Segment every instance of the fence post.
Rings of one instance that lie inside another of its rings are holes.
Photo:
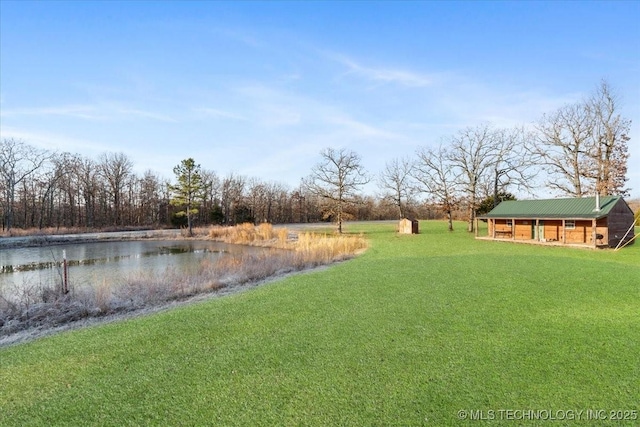
[[[63,289],[62,287],[63,294],[68,294],[69,290],[68,285],[68,267],[66,255],[66,250],[63,250]]]

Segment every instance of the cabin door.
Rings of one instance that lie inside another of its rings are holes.
[[[538,240],[543,242],[545,241],[544,228],[544,220],[539,220],[538,225],[539,225],[538,230]]]

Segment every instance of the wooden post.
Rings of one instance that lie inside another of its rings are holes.
[[[68,286],[68,267],[66,255],[66,250],[63,250],[63,279],[62,290],[63,294],[68,294],[69,291]]]
[[[514,218],[512,218],[512,240],[515,240],[516,232],[516,222]]]
[[[597,220],[594,218],[592,221],[592,234],[593,244],[594,248],[597,248]]]
[[[565,244],[566,244],[566,221],[564,218],[562,221],[562,243]]]

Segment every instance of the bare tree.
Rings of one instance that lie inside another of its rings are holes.
[[[370,178],[362,165],[360,156],[352,151],[344,149],[336,150],[332,148],[327,148],[321,151],[321,161],[313,167],[310,175],[305,183],[310,192],[324,199],[327,203],[327,214],[334,217],[338,225],[338,233],[342,234],[342,225],[347,204],[354,203],[360,189],[364,185],[370,182]]]
[[[66,152],[54,157],[53,162],[56,170],[57,186],[61,194],[59,195],[60,199],[59,214],[62,218],[57,223],[64,226],[74,226],[78,225],[80,214],[80,207],[79,203],[80,195],[80,185],[79,181],[80,177],[79,171],[82,161],[80,156]]]
[[[223,180],[221,186],[221,202],[225,224],[232,224],[245,220],[244,215],[239,215],[242,199],[244,195],[246,183],[246,177],[232,173],[229,173]]]
[[[485,193],[493,195],[494,208],[499,202],[499,193],[506,193],[514,186],[519,190],[531,191],[533,187],[533,181],[536,174],[533,168],[536,162],[536,156],[532,156],[526,150],[527,143],[535,138],[531,132],[527,132],[523,127],[516,127],[509,129],[496,129],[494,135],[494,148],[491,157],[491,173],[489,179],[490,189]]]
[[[593,140],[593,146],[590,153],[591,163],[586,176],[595,181],[595,190],[602,195],[628,194],[629,190],[625,188],[628,156],[628,144],[631,121],[620,116],[618,112],[618,98],[606,80],[602,80],[596,90],[586,102],[586,109],[592,118],[593,124],[592,136]]]
[[[385,169],[378,175],[378,186],[383,190],[382,198],[398,209],[399,220],[407,216],[406,208],[408,204],[411,203],[415,192],[415,185],[412,181],[412,175],[413,163],[406,157],[404,158],[395,158],[385,164]]]
[[[139,193],[140,203],[138,217],[138,222],[147,225],[157,225],[159,221],[160,200],[161,178],[151,170],[147,170],[139,181],[140,195]]]
[[[267,221],[267,187],[262,181],[256,178],[249,178],[247,185],[247,202],[250,212],[250,216],[253,217],[256,223],[265,222]]]
[[[469,127],[462,130],[451,139],[451,147],[448,153],[448,160],[453,168],[457,170],[458,181],[465,196],[468,209],[468,231],[473,232],[475,228],[475,215],[481,195],[479,194],[482,184],[495,161],[496,150],[495,146],[496,136],[491,124],[485,123],[474,127]]]
[[[90,228],[96,226],[96,219],[97,211],[96,202],[99,189],[98,174],[98,169],[96,163],[92,160],[88,158],[83,158],[79,165],[78,171],[85,214],[85,225]]]
[[[417,151],[417,159],[412,170],[412,175],[418,181],[420,190],[428,194],[433,201],[446,215],[448,222],[448,227],[449,231],[453,231],[453,226],[452,213],[456,208],[460,200],[459,193],[459,178],[456,170],[451,163],[450,159],[451,155],[442,144],[435,149],[423,148]]]
[[[626,181],[630,120],[621,117],[618,111],[618,99],[607,82],[603,80],[596,91],[586,100],[562,107],[550,115],[545,115],[537,125],[538,139],[532,154],[539,156],[550,179],[547,185],[563,194],[579,197],[595,192],[602,194],[625,194],[628,190],[624,188]]]
[[[215,171],[202,169],[201,174],[203,185],[203,199],[201,220],[206,223],[210,222],[222,222],[221,213],[221,206],[220,193],[221,181]]]
[[[113,219],[115,225],[120,225],[121,221],[121,205],[122,193],[127,180],[132,171],[133,165],[132,161],[123,153],[106,153],[100,156],[100,161],[99,168],[102,176],[105,180],[108,187],[108,191],[112,199],[114,212]]]
[[[567,105],[548,115],[544,115],[537,126],[538,134],[538,139],[531,153],[541,159],[544,168],[551,178],[547,183],[551,188],[564,194],[576,197],[581,197],[590,191],[586,178],[589,161],[588,153],[591,149],[591,138],[593,126],[593,121],[582,102],[571,105]]]
[[[0,143],[0,177],[4,191],[4,214],[3,229],[10,230],[13,224],[15,197],[15,193],[17,186],[39,169],[51,156],[47,151],[38,149],[25,143],[24,141],[11,138],[3,138]]]
[[[283,184],[276,182],[269,182],[264,184],[265,186],[266,208],[266,218],[268,222],[293,222],[293,202],[292,197],[290,197],[288,188]]]

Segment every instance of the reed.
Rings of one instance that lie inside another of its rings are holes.
[[[209,237],[212,239],[234,244],[246,244],[266,243],[281,239],[280,236],[282,229],[276,231],[271,224],[265,223],[255,226],[250,223],[245,223],[235,226],[228,227],[220,226],[216,226],[209,229]]]

